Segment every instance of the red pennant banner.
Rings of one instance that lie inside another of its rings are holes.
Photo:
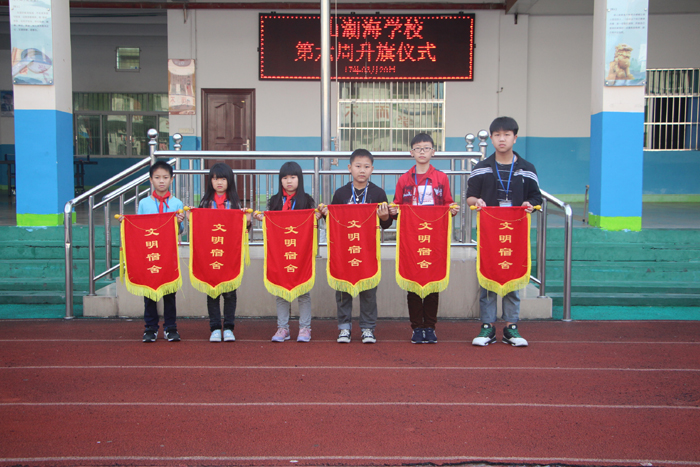
[[[315,209],[276,211],[265,211],[263,225],[265,255],[264,270],[264,282],[267,290],[272,294],[291,301],[312,289],[315,281],[315,259],[317,248]]]
[[[452,217],[449,211],[449,206],[416,206],[403,204],[400,208],[397,225],[396,270],[396,279],[399,286],[404,290],[416,293],[423,298],[429,294],[445,290],[449,282],[450,266],[450,252],[452,224]]]
[[[245,264],[249,264],[248,249],[248,238],[246,234],[246,217],[244,212],[238,209],[213,209],[199,208],[190,210],[190,277],[192,285],[198,290],[203,292],[214,298],[225,292],[236,290],[241,284]]]
[[[522,206],[516,207],[484,207],[478,212],[477,221],[477,273],[479,282],[481,286],[502,296],[512,291],[524,288],[529,283],[531,267],[530,238],[530,215]]]
[[[120,276],[128,291],[133,294],[147,297],[156,301],[164,295],[176,292],[183,285],[179,265],[178,242],[178,224],[175,213],[157,214],[131,215],[124,216],[121,225]]]
[[[326,221],[328,245],[327,277],[330,286],[336,290],[347,292],[353,296],[357,296],[360,292],[376,287],[381,279],[380,252],[380,234],[376,203],[366,204],[328,205],[328,216]]]

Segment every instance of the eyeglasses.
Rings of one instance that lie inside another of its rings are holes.
[[[418,148],[413,148],[412,151],[418,153],[423,153],[431,150],[435,148],[432,147],[422,147]]]

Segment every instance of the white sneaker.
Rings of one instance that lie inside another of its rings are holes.
[[[529,346],[527,340],[522,337],[519,332],[516,324],[510,324],[504,328],[502,342],[505,343],[510,344],[513,346],[523,346],[521,347]]]
[[[376,339],[375,337],[372,329],[367,328],[362,330],[362,343],[366,344],[371,343],[376,343]]]
[[[229,329],[225,329],[223,333],[223,338],[224,342],[233,342],[235,341],[235,337],[233,331]]]
[[[489,323],[482,323],[480,332],[478,336],[473,339],[472,345],[479,346],[486,346],[496,342],[496,336],[495,329],[493,325]]]
[[[338,336],[337,341],[339,343],[350,343],[351,341],[351,334],[350,330],[346,329],[341,329]]]
[[[219,329],[215,329],[217,330],[212,331],[209,341],[212,342],[221,342],[222,338],[222,331]]]

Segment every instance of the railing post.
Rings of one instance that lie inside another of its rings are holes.
[[[111,224],[110,207],[110,203],[106,203],[104,207],[104,216],[105,238],[105,258],[106,270],[110,269],[112,265],[111,236]],[[108,278],[113,279],[112,273],[110,273]]]
[[[69,200],[64,207],[64,238],[65,260],[65,298],[66,302],[65,319],[71,319],[74,317],[73,312],[73,264],[72,241],[72,204]]]
[[[156,161],[155,156],[155,152],[157,148],[157,144],[158,132],[157,130],[152,128],[148,130],[147,135],[150,140],[148,143],[149,145],[149,151],[151,160],[150,165],[152,166]]]
[[[89,252],[89,296],[95,296],[95,283],[94,279],[95,275],[95,251],[94,218],[93,209],[94,211],[94,195],[91,195],[88,199],[88,234],[89,246],[88,244]]]
[[[467,203],[466,196],[468,185],[468,176],[464,176],[462,191],[463,204],[462,211],[462,227],[464,235],[463,243],[467,243],[471,241],[471,234],[473,223],[473,214]],[[473,152],[474,148],[474,144],[476,137],[470,133],[465,136],[467,152]],[[462,171],[472,171],[472,159],[469,157],[462,159]]]
[[[478,132],[478,137],[480,141],[479,144],[479,150],[481,153],[481,160],[484,160],[486,158],[487,148],[488,143],[487,142],[489,134],[486,130],[482,130]]]
[[[565,226],[564,230],[565,240],[564,265],[563,301],[563,321],[571,321],[571,282],[572,260],[572,245],[573,223],[573,210],[569,204],[564,204],[565,216]]]
[[[547,222],[547,200],[543,197],[541,208],[538,214],[537,241],[536,250],[537,272],[537,277],[540,282],[539,297],[546,297],[546,254]]]

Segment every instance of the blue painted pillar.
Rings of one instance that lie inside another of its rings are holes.
[[[18,226],[50,226],[63,224],[63,211],[65,203],[74,197],[73,144],[72,87],[70,21],[69,0],[45,0],[42,4],[50,8],[50,26],[36,27],[36,33],[31,32],[33,28],[12,29],[12,46],[18,49],[28,46],[21,44],[42,44],[44,65],[50,64],[53,74],[47,72],[39,81],[44,84],[27,84],[33,76],[31,67],[22,75],[13,76],[16,173],[16,217]],[[10,15],[22,8],[27,2],[10,0]]]
[[[643,153],[644,129],[644,88],[646,53],[646,29],[648,0],[595,0],[594,9],[591,121],[590,144],[590,185],[589,224],[608,230],[641,230],[642,214]],[[631,71],[642,65],[642,71],[625,77],[635,79],[619,79],[625,72],[614,67],[617,80],[610,80],[611,62],[617,47],[622,54],[627,53],[631,58]],[[608,32],[618,27],[627,28],[628,21],[638,22],[631,36],[627,33],[618,37]],[[608,19],[619,22],[609,28]],[[623,44],[632,37],[632,44]],[[630,8],[632,15],[626,13],[626,8]],[[642,10],[643,16],[633,12]]]

